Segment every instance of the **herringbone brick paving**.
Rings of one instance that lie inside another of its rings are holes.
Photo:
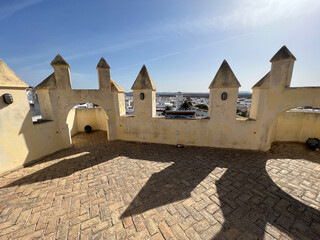
[[[104,132],[95,132],[90,134],[79,134],[74,139],[75,147],[52,155],[36,164],[0,177],[0,239],[173,239],[320,239],[320,153],[307,150],[303,144],[275,144],[269,152],[246,151],[195,147],[178,148],[167,145],[134,143],[120,141],[106,142]]]

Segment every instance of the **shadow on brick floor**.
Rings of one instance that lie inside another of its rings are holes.
[[[173,164],[159,172],[154,173],[122,214],[121,218],[134,215],[175,202],[189,198],[193,190],[196,194],[201,193],[201,189],[194,190],[213,171],[221,173],[221,177],[216,177],[215,182],[208,182],[209,186],[215,187],[219,196],[210,199],[216,201],[222,211],[212,211],[212,215],[219,221],[223,228],[213,239],[235,239],[241,236],[244,239],[253,239],[262,236],[267,227],[271,237],[280,238],[278,231],[271,231],[275,228],[286,234],[288,238],[297,239],[320,239],[319,225],[320,221],[320,212],[314,208],[307,205],[294,198],[281,189],[270,177],[266,169],[267,161],[271,159],[301,159],[319,162],[319,156],[308,154],[308,150],[302,149],[288,153],[283,153],[274,146],[270,152],[262,152],[207,148],[193,147],[178,149],[173,146],[163,145],[133,143],[128,142],[117,141],[106,144],[72,149],[58,155],[62,159],[56,163],[11,183],[3,188],[34,183],[64,177],[115,158],[119,156],[124,156],[132,159],[136,159],[159,162],[172,162]],[[70,158],[71,154],[78,154],[85,151],[89,153],[78,157]]]

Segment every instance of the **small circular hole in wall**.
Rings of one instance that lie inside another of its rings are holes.
[[[91,133],[92,129],[93,128],[89,125],[86,125],[84,128],[85,132],[87,133]]]
[[[3,94],[3,99],[6,104],[8,104],[8,105],[13,103],[13,98],[11,94],[7,93]]]
[[[140,99],[143,100],[144,100],[145,97],[144,93],[140,93]]]
[[[227,93],[225,92],[224,91],[221,95],[221,99],[224,100],[228,99],[227,98]]]

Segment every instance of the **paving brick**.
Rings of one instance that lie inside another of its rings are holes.
[[[80,224],[75,224],[77,225],[70,226],[68,232],[68,239],[79,239],[80,231]]]
[[[203,216],[198,212],[200,211],[198,211],[192,207],[190,207],[186,210],[191,214],[192,217],[198,221],[202,220]]]
[[[64,215],[60,217],[61,221],[66,221],[68,220],[77,218],[79,216],[79,212],[78,210],[73,212],[72,212],[68,214]]]
[[[191,226],[190,228],[188,228],[185,232],[189,239],[197,240],[201,240],[201,238],[197,233]]]
[[[16,222],[17,224],[21,223],[25,223],[28,219],[32,210],[25,210],[27,211],[22,211]]]
[[[122,223],[117,223],[119,224],[114,225],[111,227],[103,231],[103,236],[104,238],[108,238],[115,235],[119,232],[123,230],[124,229]]]
[[[11,221],[16,222],[22,211],[22,208],[17,208],[19,209],[15,209],[12,211],[7,219],[7,221]]]
[[[141,240],[146,240],[150,239],[150,236],[147,230],[145,229],[139,232],[137,232],[128,239]],[[125,238],[123,239],[127,239],[129,238]]]
[[[173,237],[173,234],[169,227],[165,221],[164,221],[160,223],[159,224],[158,226],[163,236],[166,240],[171,239],[169,238]]]
[[[189,207],[196,203],[192,198],[189,198],[185,200],[185,202],[184,200],[182,204],[186,207]]]
[[[211,226],[209,222],[205,219],[202,219],[202,220],[194,224],[193,227],[198,234],[200,235],[204,232]]]
[[[84,229],[95,226],[96,225],[100,222],[100,219],[98,217],[94,217],[96,218],[93,218],[83,222],[82,224],[81,222],[81,229]]]
[[[111,217],[113,225],[115,225],[121,222],[121,212],[119,210],[115,210],[117,211],[112,212],[109,217]]]
[[[136,215],[132,217],[133,221],[135,227],[137,232],[142,231],[145,227],[143,222],[143,218],[140,215]]]
[[[56,232],[56,229],[58,220],[56,219],[52,219],[50,220],[49,221],[47,227],[45,231],[45,235],[49,235],[48,234]]]
[[[68,235],[69,227],[69,222],[67,221],[65,222],[60,222],[57,227],[56,237],[59,239],[66,239]]]
[[[110,221],[104,222],[102,222],[96,225],[92,228],[92,232],[95,233],[99,232],[106,229],[107,228],[112,226],[111,219]]]
[[[183,229],[177,224],[173,226],[172,225],[171,229],[176,238],[180,240],[187,239],[187,237]]]
[[[231,228],[226,231],[225,230],[224,237],[224,238],[232,240],[232,239],[236,239],[240,236],[242,232],[238,229],[235,227],[231,227]]]
[[[187,211],[185,207],[184,207],[180,204],[178,205],[175,206],[175,207],[182,217],[185,218],[189,216],[190,215],[188,211]]]
[[[41,230],[33,232],[32,232],[22,237],[22,239],[39,239],[43,238],[43,231]]]
[[[34,229],[38,230],[46,228],[47,224],[47,220],[46,217],[40,217],[36,225],[36,228]]]
[[[214,237],[218,235],[222,229],[223,228],[221,224],[217,223],[215,225],[211,226],[205,231],[200,235],[203,240],[209,240],[214,239]],[[249,237],[248,239],[250,239]]]
[[[185,230],[187,229],[197,222],[193,217],[190,216],[188,217],[183,221],[178,224],[183,228],[181,229]]]
[[[120,208],[124,206],[123,202],[119,202],[115,203],[109,206],[110,211],[113,211]]]
[[[127,228],[133,225],[133,222],[131,216],[127,216],[129,217],[124,217],[122,220],[124,228]]]
[[[155,222],[154,223],[153,219],[146,219],[145,223],[146,225],[146,227],[150,235],[154,235],[159,231],[157,226]]]
[[[152,240],[164,240],[163,236],[159,233],[158,233],[154,235],[149,239]]]
[[[87,221],[89,219],[89,215],[87,214],[83,214],[85,215],[81,215],[77,217],[72,218],[70,221],[70,225],[74,225]]]
[[[16,224],[15,223],[14,221],[6,221],[8,222],[1,223],[0,226],[0,233],[1,231],[1,230],[12,226]]]
[[[5,228],[0,231],[0,236],[9,234],[23,229],[23,224],[18,224],[20,225],[15,225]]]
[[[24,228],[21,229],[13,233],[11,236],[12,239],[16,239],[32,233],[34,232],[35,226],[34,225]]]

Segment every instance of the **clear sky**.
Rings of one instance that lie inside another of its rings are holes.
[[[93,1],[83,0],[0,0],[0,56],[28,85],[35,86],[53,72],[50,62],[59,53],[64,57],[71,67],[72,88],[98,88],[96,66],[102,55],[111,67],[111,77],[121,85],[125,90],[129,91],[142,65],[146,65],[158,91],[206,92],[223,59],[227,60],[242,86],[239,91],[247,91],[270,70],[270,58],[285,44],[297,59],[291,86],[320,86],[320,0],[235,0],[231,1],[197,0],[163,0],[159,1],[145,0],[120,0],[116,1],[98,0]]]

